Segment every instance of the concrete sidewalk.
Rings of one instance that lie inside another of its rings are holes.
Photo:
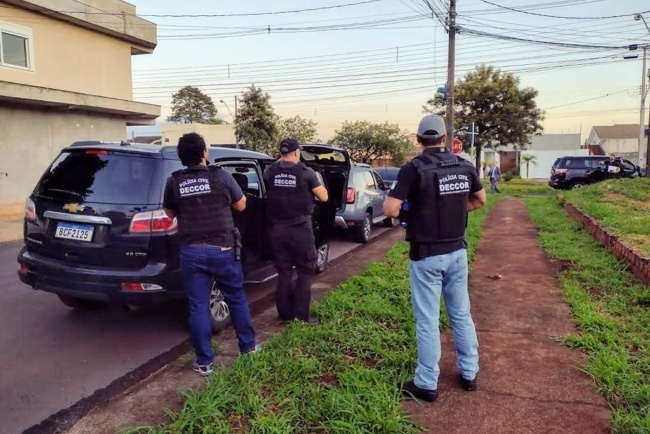
[[[23,237],[23,219],[21,215],[20,217],[6,218],[0,218],[0,243],[8,242],[12,241],[21,240]]]
[[[480,372],[478,378],[478,392],[466,392],[461,389],[457,376],[451,330],[444,331],[438,401],[432,404],[409,402],[406,408],[429,432],[462,433],[609,433],[610,410],[591,378],[579,370],[587,360],[581,352],[569,349],[556,341],[557,337],[576,332],[569,310],[556,286],[555,278],[556,266],[548,259],[537,241],[537,233],[522,201],[504,200],[498,202],[487,218],[482,241],[477,252],[470,280],[473,318],[477,327],[480,349]]]

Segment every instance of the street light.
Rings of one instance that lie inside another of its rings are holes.
[[[235,118],[229,108],[226,102],[222,99],[221,98],[220,102],[223,103],[226,107],[229,113],[233,119],[234,122]]]

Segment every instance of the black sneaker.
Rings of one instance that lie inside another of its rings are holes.
[[[459,375],[460,380],[462,386],[465,391],[473,391],[477,390],[477,379],[475,378],[471,380],[466,379],[461,375]]]
[[[402,392],[403,396],[410,397],[410,398],[414,397],[427,402],[433,402],[437,399],[438,395],[437,390],[430,390],[421,388],[415,385],[414,381],[411,380],[401,384],[400,388]]]

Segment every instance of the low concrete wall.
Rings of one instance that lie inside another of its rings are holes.
[[[61,149],[78,140],[92,140],[119,141],[125,139],[126,131],[124,120],[86,114],[63,113],[0,107],[0,173],[7,173],[0,178],[0,214],[7,218],[18,212],[20,215],[26,197],[30,194],[46,168],[50,165]]]
[[[601,225],[594,219],[573,205],[565,202],[563,205],[567,213],[573,218],[582,224],[582,225],[594,238],[611,252],[619,259],[628,263],[633,273],[646,284],[650,286],[650,258],[642,256],[642,254],[626,244]]]

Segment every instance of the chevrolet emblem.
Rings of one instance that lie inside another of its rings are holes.
[[[84,210],[85,209],[85,205],[81,205],[76,203],[70,203],[63,206],[63,210],[70,211],[68,212],[75,213],[80,212]]]

